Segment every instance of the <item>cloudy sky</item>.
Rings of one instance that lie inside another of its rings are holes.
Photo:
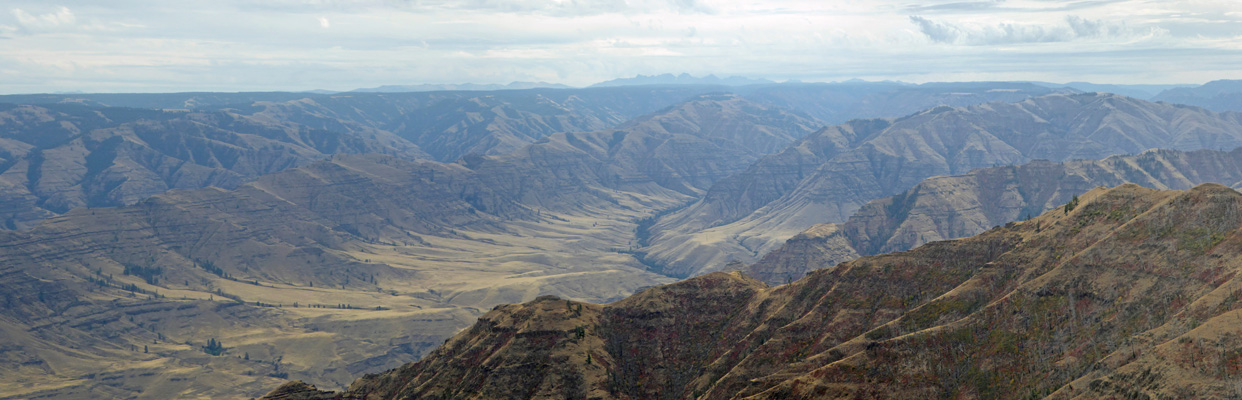
[[[393,84],[536,81],[581,85],[639,74],[677,73],[735,75],[776,80],[835,81],[854,78],[916,82],[994,80],[1090,81],[1100,83],[1201,83],[1216,79],[1242,79],[1242,0],[1223,0],[615,0],[143,0],[5,0],[0,8],[0,93],[71,91],[106,92],[233,91],[348,89]]]

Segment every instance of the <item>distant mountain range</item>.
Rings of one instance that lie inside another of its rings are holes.
[[[1189,88],[1195,87],[1198,85],[1180,84],[1170,84],[1166,85],[1148,84],[1099,84],[1087,82],[1052,83],[1044,82],[1032,82],[1037,84],[1053,88],[1069,88],[1084,92],[1099,92],[1112,93],[1147,100],[1152,100],[1163,92],[1174,89]]]
[[[1169,89],[1161,93],[1152,99],[1160,101],[1197,106],[1220,112],[1227,111],[1242,111],[1242,80],[1216,80],[1198,87]]]
[[[590,87],[604,87],[650,85],[709,85],[740,86],[766,84],[772,84],[776,82],[765,79],[755,79],[737,76],[732,76],[724,78],[720,78],[713,75],[709,75],[702,77],[695,77],[685,73],[678,75],[669,74],[653,75],[638,75],[632,78],[620,78],[590,85]]]
[[[566,85],[543,82],[513,82],[505,85],[499,84],[474,84],[470,83],[460,84],[429,84],[407,85],[386,85],[373,88],[362,88],[351,90],[348,92],[359,93],[389,93],[412,92],[443,91],[485,91],[508,90],[516,90],[540,88],[558,88],[567,89],[572,87]]]
[[[463,92],[308,94],[272,93],[84,94],[0,96],[0,101],[24,101],[41,105],[0,106],[0,184],[8,188],[0,213],[1,229],[27,229],[43,218],[80,206],[100,207],[125,205],[172,188],[232,187],[266,174],[324,159],[333,154],[368,153],[395,154],[407,159],[432,159],[450,163],[470,154],[494,155],[512,152],[557,132],[582,132],[617,127],[635,118],[707,93],[726,93],[727,86],[675,86]],[[728,111],[742,114],[754,108],[779,106],[801,114],[806,123],[818,126],[826,124],[805,114],[836,118],[871,115],[894,110],[916,110],[932,104],[969,104],[997,100],[1013,101],[1048,92],[1035,86],[943,85],[938,88],[902,88],[884,84],[835,86],[788,84],[742,92],[754,105]],[[780,149],[767,141],[758,148],[768,153]],[[739,143],[759,144],[739,135]],[[754,147],[747,147],[746,154],[756,155]],[[158,111],[125,107],[164,109]]]

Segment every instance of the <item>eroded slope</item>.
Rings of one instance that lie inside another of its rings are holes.
[[[540,398],[664,398],[735,399],[952,397],[957,398],[1223,398],[1240,394],[1236,382],[1242,375],[1238,356],[1242,257],[1242,193],[1212,183],[1184,191],[1160,191],[1129,184],[1110,189],[1100,188],[1080,196],[1078,203],[966,239],[930,243],[912,251],[867,257],[815,272],[791,284],[768,288],[741,275],[716,273],[649,290],[603,308],[551,299],[500,308],[423,361],[357,381],[345,395],[372,398],[488,398],[535,395]],[[531,374],[528,370],[549,361],[557,373]]]

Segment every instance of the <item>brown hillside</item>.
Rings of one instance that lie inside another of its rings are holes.
[[[1017,103],[991,103],[961,108],[939,107],[896,119],[858,120],[821,130],[750,166],[746,171],[712,185],[703,199],[684,209],[661,218],[654,226],[649,258],[666,266],[665,270],[672,276],[690,276],[719,269],[731,260],[749,263],[777,247],[788,238],[816,224],[845,222],[854,212],[873,199],[902,193],[929,177],[967,173],[971,170],[1043,159],[1059,162],[1078,159],[1099,160],[1113,155],[1136,154],[1154,148],[1182,150],[1231,149],[1242,146],[1242,127],[1236,114],[1211,112],[1200,108],[1148,102],[1111,94],[1092,93],[1067,95],[1055,94],[1028,99]]]
[[[1219,182],[1236,188],[1242,186],[1242,148],[1229,152],[1206,150],[1187,152],[1168,150],[1151,150],[1135,156],[1117,156],[1098,161],[1073,161],[1061,163],[1038,161],[1022,165],[980,169],[964,175],[931,178],[900,194],[871,201],[843,224],[831,224],[799,235],[744,269],[747,274],[773,284],[797,279],[811,268],[835,264],[865,255],[907,250],[932,241],[965,237],[981,233],[993,227],[1039,215],[1069,202],[1073,196],[1099,186],[1114,186],[1129,182],[1150,188],[1185,190],[1202,183]]]
[[[815,272],[789,285],[767,288],[740,275],[712,274],[644,292],[614,304],[582,307],[551,299],[499,308],[423,361],[357,381],[345,395],[373,398],[588,398],[806,399],[817,398],[1223,398],[1240,395],[1242,328],[1242,193],[1211,183],[1186,191],[1161,191],[1129,185],[1093,190],[1065,207],[966,239],[930,243],[912,251],[867,257]]]

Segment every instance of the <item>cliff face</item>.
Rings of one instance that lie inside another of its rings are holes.
[[[857,257],[911,249],[928,242],[965,237],[981,233],[990,228],[1038,215],[1067,203],[1076,195],[1097,186],[1114,186],[1129,182],[1150,188],[1185,190],[1202,183],[1221,182],[1233,187],[1242,187],[1242,148],[1228,153],[1212,150],[1185,152],[1166,150],[1151,150],[1135,156],[1117,156],[1098,161],[1074,161],[1062,163],[1038,161],[1023,165],[980,169],[964,175],[931,178],[902,193],[870,202],[843,224],[814,228],[797,236],[743,270],[750,275],[772,284],[799,278],[811,268],[834,265]]]
[[[815,272],[791,284],[768,288],[741,275],[716,273],[641,292],[626,300],[600,307],[549,299],[496,309],[472,329],[462,332],[425,360],[357,381],[343,398],[492,398],[496,397],[753,399],[919,397],[986,398],[1225,397],[1238,395],[1237,318],[1242,317],[1240,269],[1242,265],[1242,194],[1220,185],[1202,185],[1187,191],[1158,191],[1131,184],[1085,193],[1076,204],[965,239],[931,243],[911,251],[866,257]]]
[[[960,108],[940,107],[897,119],[861,120],[827,128],[751,165],[746,171],[715,184],[700,202],[663,218],[653,227],[653,245],[648,251],[652,259],[668,266],[667,271],[676,276],[689,276],[718,268],[731,260],[750,262],[779,245],[787,238],[815,224],[843,222],[869,200],[902,192],[931,176],[961,174],[973,169],[1045,159],[1056,161],[1075,159],[1098,159],[1117,154],[1135,154],[1151,148],[1166,148],[1182,150],[1232,148],[1242,145],[1242,125],[1235,114],[1219,114],[1197,108],[1149,102],[1114,95],[1088,94],[1042,96],[1017,103],[996,103]]]

